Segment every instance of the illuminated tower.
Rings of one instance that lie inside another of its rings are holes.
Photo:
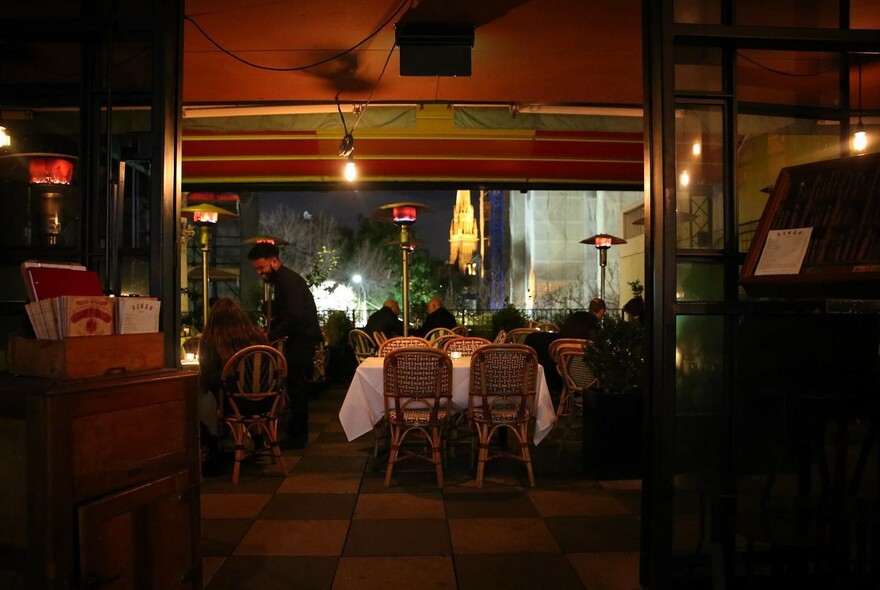
[[[469,190],[458,190],[456,197],[456,202],[450,227],[450,255],[449,260],[450,264],[456,264],[461,272],[465,273],[478,247],[479,237]]]

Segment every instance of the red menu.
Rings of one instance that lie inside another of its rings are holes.
[[[21,270],[30,301],[36,301],[65,295],[88,296],[103,296],[103,288],[97,272],[89,271],[84,266],[76,264],[52,263],[46,263],[34,261],[26,261],[21,264]]]

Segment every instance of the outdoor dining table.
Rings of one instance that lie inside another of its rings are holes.
[[[358,367],[347,392],[339,413],[339,417],[347,438],[350,442],[371,431],[384,415],[383,384],[383,369],[384,357],[371,357],[364,360]],[[534,444],[539,444],[551,430],[556,420],[556,414],[544,375],[543,368],[538,364],[535,416],[535,425],[533,439]],[[452,393],[453,412],[463,412],[467,411],[470,369],[470,357],[453,358]]]

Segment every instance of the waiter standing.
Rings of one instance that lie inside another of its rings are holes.
[[[262,278],[274,286],[274,291],[268,335],[270,341],[286,337],[284,355],[288,365],[287,391],[290,402],[290,418],[287,428],[287,438],[279,444],[282,449],[300,449],[305,447],[308,441],[308,393],[306,389],[307,378],[312,372],[316,345],[323,339],[319,324],[315,302],[306,282],[302,276],[281,264],[278,246],[270,243],[259,243],[252,248],[248,254],[255,270]]]

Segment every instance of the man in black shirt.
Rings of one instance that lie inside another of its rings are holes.
[[[443,300],[438,296],[434,296],[427,304],[426,309],[427,315],[423,324],[420,328],[410,331],[415,335],[423,337],[430,331],[439,327],[451,329],[458,325],[456,320],[452,313],[447,310],[443,305]]]
[[[398,317],[400,310],[398,303],[394,299],[389,299],[384,302],[383,307],[376,311],[369,317],[364,330],[367,334],[373,337],[374,332],[380,332],[384,334],[386,338],[390,338],[403,335],[403,323]]]
[[[290,403],[290,419],[287,429],[287,439],[281,443],[281,448],[304,448],[308,440],[308,393],[305,386],[308,376],[312,371],[316,345],[323,339],[314,299],[303,277],[292,270],[284,267],[279,258],[279,248],[273,244],[261,243],[253,246],[248,255],[256,272],[265,280],[274,285],[274,294],[269,321],[268,337],[270,341],[285,337],[284,353],[288,366],[287,391]]]

